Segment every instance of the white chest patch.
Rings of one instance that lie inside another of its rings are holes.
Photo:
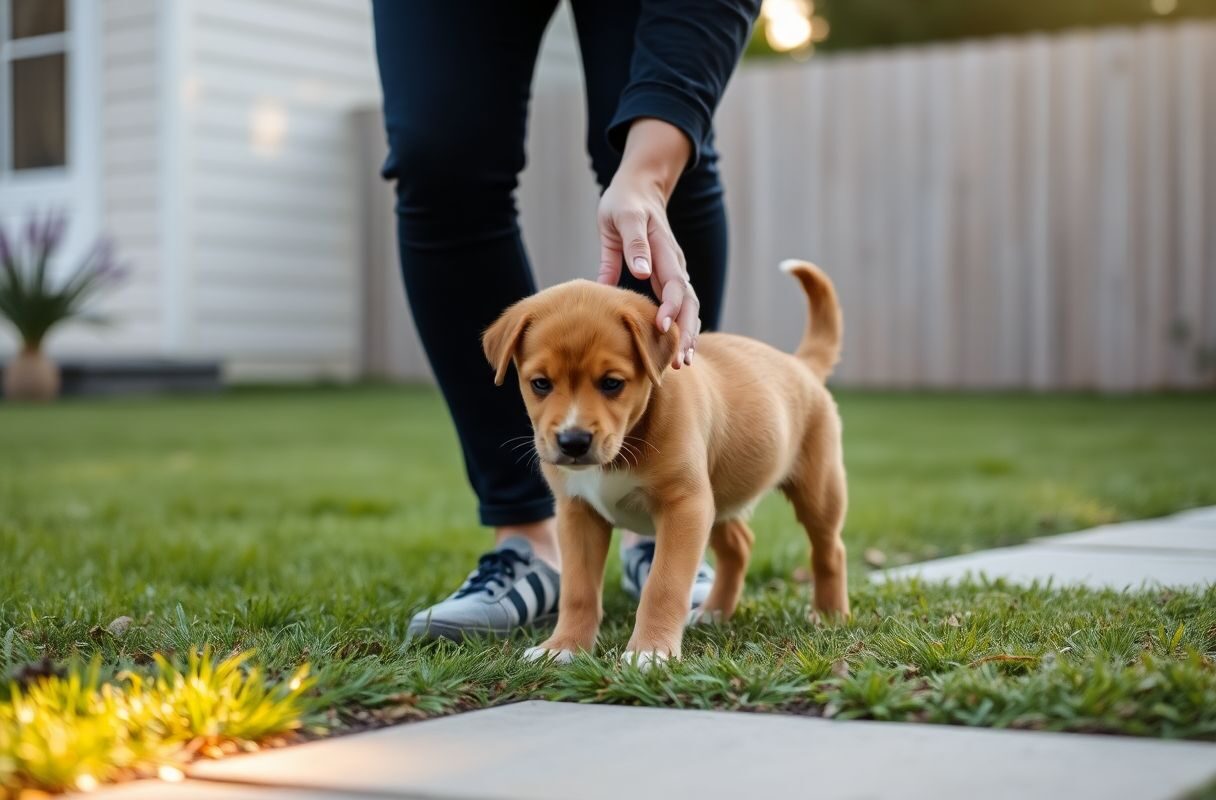
[[[569,495],[581,498],[592,506],[602,516],[616,527],[625,528],[638,533],[654,536],[655,532],[654,522],[646,506],[644,497],[640,491],[641,483],[628,470],[606,470],[596,467],[579,470],[566,470],[566,490]]]

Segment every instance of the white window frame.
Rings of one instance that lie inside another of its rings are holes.
[[[11,171],[10,98],[0,98],[0,218],[24,218],[26,213],[56,208],[69,214],[69,240],[65,245],[66,252],[78,253],[99,234],[102,198],[101,177],[102,114],[101,3],[96,0],[65,0],[65,32],[27,38],[13,42],[7,41],[10,9],[8,0],[0,0],[0,79],[7,95],[13,59],[62,52],[66,55],[66,165]]]
[[[4,87],[6,96],[11,85],[12,63],[17,60],[49,55],[63,54],[65,58],[65,122],[65,162],[70,162],[72,130],[71,122],[75,110],[70,107],[69,90],[71,83],[70,71],[73,58],[71,33],[73,26],[71,3],[65,1],[65,31],[28,37],[13,41],[9,39],[11,28],[11,0],[0,0],[0,86]],[[14,125],[11,110],[11,99],[6,97],[0,105],[0,174],[27,176],[35,179],[43,172],[48,178],[66,170],[68,165],[28,169],[15,172],[12,166],[12,145]]]

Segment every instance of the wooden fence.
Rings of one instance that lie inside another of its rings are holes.
[[[1187,23],[815,58],[807,63],[747,64],[738,72],[717,116],[731,226],[731,279],[724,327],[791,348],[805,319],[801,296],[775,266],[784,257],[815,260],[835,278],[845,307],[846,341],[837,383],[881,387],[1085,389],[1119,391],[1212,385],[1216,376],[1216,23]],[[522,180],[521,203],[525,236],[542,284],[592,274],[598,252],[594,224],[595,194],[583,150],[584,114],[577,76],[541,83],[533,102],[529,168]],[[416,346],[405,344],[368,364],[373,373],[421,375]],[[373,273],[394,270],[390,248],[380,246],[368,266]],[[403,330],[399,319],[379,325],[371,314],[368,341]],[[380,287],[374,294],[379,316],[403,314]],[[381,207],[370,235],[384,242],[389,224]]]

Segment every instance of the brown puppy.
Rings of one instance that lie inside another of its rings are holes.
[[[501,385],[513,360],[534,430],[535,449],[556,501],[562,563],[562,587],[557,625],[549,638],[526,655],[564,660],[594,647],[602,615],[601,594],[605,562],[614,525],[657,536],[654,566],[645,584],[626,658],[642,663],[679,656],[695,575],[708,543],[716,555],[717,573],[699,617],[709,620],[729,618],[739,602],[754,536],[746,522],[762,495],[777,487],[789,498],[811,541],[815,610],[833,615],[848,615],[845,551],[840,535],[847,505],[838,410],[823,382],[838,360],[843,322],[834,289],[826,275],[808,262],[786,261],[781,268],[798,278],[807,295],[810,316],[804,336],[794,356],[745,337],[716,333],[701,335],[694,367],[668,371],[679,338],[674,326],[664,335],[654,327],[654,305],[640,294],[580,280],[556,286],[513,305],[484,333],[483,347]]]

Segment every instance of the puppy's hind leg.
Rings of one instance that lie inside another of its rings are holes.
[[[797,518],[807,532],[811,545],[811,562],[813,579],[814,607],[816,611],[831,616],[846,617],[849,613],[847,578],[846,550],[842,539],[842,531],[847,505],[847,492],[843,467],[838,458],[817,460],[806,459],[796,474],[781,488],[794,507]]]
[[[716,572],[709,596],[699,609],[695,618],[698,623],[709,623],[728,620],[737,608],[744,586],[746,572],[755,536],[743,520],[728,520],[715,524],[711,531],[710,546],[716,557]]]

